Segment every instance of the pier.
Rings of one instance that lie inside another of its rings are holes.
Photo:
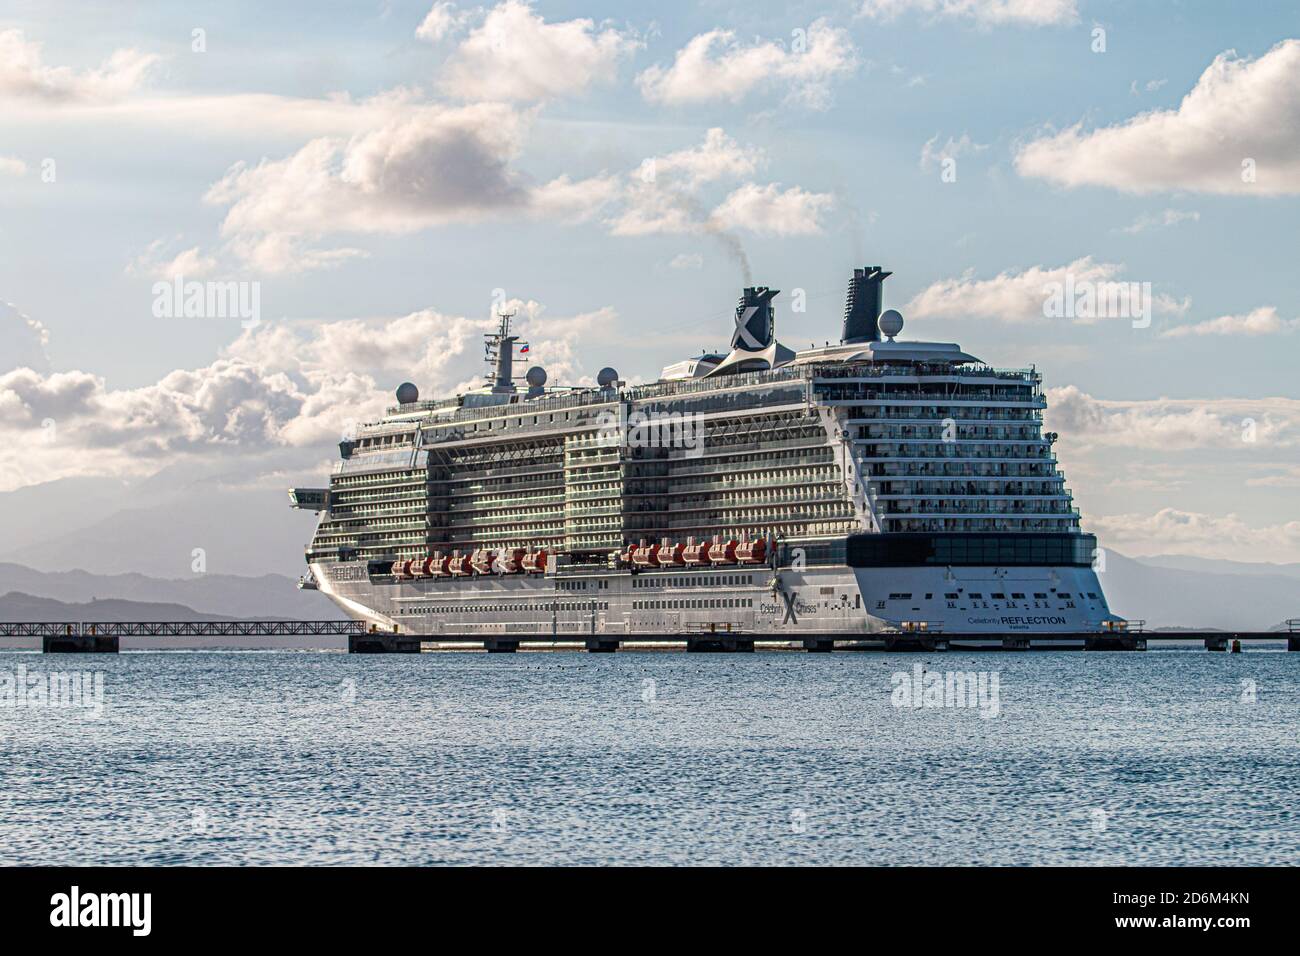
[[[814,653],[854,651],[914,652],[1079,650],[1084,651],[1145,651],[1151,643],[1200,643],[1211,652],[1239,651],[1243,644],[1286,641],[1287,651],[1300,651],[1300,619],[1292,619],[1284,631],[1148,631],[1138,628],[1093,632],[1028,634],[966,633],[917,628],[867,634],[859,633],[789,635],[746,632],[729,625],[660,634],[587,634],[556,638],[530,633],[507,633],[452,635],[421,635],[349,621],[96,622],[0,622],[0,638],[40,638],[44,653],[118,653],[121,638],[187,638],[266,637],[271,648],[275,638],[290,636],[347,636],[349,653],[421,653],[425,645],[484,650],[490,653],[513,653],[523,649],[570,649],[598,653],[632,650],[682,649],[691,653],[749,653],[758,649],[799,650]]]

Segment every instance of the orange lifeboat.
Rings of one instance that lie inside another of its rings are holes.
[[[453,576],[464,576],[472,574],[471,558],[467,555],[463,555],[458,551],[454,551],[449,562],[449,573]]]
[[[696,544],[693,538],[688,538],[681,555],[684,564],[688,566],[708,565],[712,543],[707,541]]]
[[[630,566],[634,564],[636,552],[644,545],[630,544],[627,549],[619,555],[619,560],[626,566]]]
[[[647,546],[643,542],[635,551],[632,556],[633,563],[638,567],[660,567],[659,554],[661,547],[658,543]]]
[[[522,562],[523,571],[530,573],[543,573],[547,570],[548,552],[544,548],[535,552],[530,552],[524,555]]]
[[[736,552],[739,543],[732,538],[725,542],[715,543],[710,550],[709,558],[712,565],[728,565],[737,563]]]
[[[523,549],[510,549],[501,553],[497,559],[497,568],[504,573],[520,573],[523,569],[523,560],[527,552]]]
[[[661,545],[658,557],[660,565],[666,567],[681,567],[685,565],[684,556],[685,545],[678,543],[672,543],[666,540]]]
[[[492,573],[492,563],[495,555],[494,551],[485,549],[475,550],[471,559],[471,565],[474,571],[480,575],[484,575]]]
[[[766,561],[767,553],[767,543],[764,538],[754,541],[743,540],[736,550],[736,557],[739,563],[748,564],[762,564]]]

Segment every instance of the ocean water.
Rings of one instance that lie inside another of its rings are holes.
[[[1300,864],[1299,749],[1300,654],[1258,647],[1237,655],[1165,647],[1144,653],[824,654],[547,653],[362,656],[308,652],[142,652],[115,656],[0,653],[0,675],[35,686],[53,671],[92,670],[103,676],[102,708],[34,706],[0,700],[0,864],[1084,864]],[[917,664],[932,672],[986,672],[984,708],[894,706]]]

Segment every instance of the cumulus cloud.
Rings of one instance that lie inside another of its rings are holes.
[[[557,96],[582,93],[595,84],[613,81],[620,61],[640,45],[634,37],[612,28],[599,29],[590,18],[548,23],[525,2],[507,0],[490,10],[481,24],[470,32],[448,59],[441,73],[441,86],[449,95],[468,100],[535,101]]]
[[[721,228],[741,228],[759,235],[774,236],[812,235],[821,232],[820,215],[833,205],[833,197],[826,193],[814,193],[795,187],[784,190],[774,183],[763,186],[747,182],[731,193],[711,214],[710,220]]]
[[[458,10],[455,4],[448,2],[436,2],[414,32],[417,37],[432,43],[438,43],[456,30],[468,19],[468,13]]]
[[[1281,318],[1275,306],[1263,306],[1243,314],[1227,315],[1193,324],[1173,327],[1161,333],[1166,337],[1181,337],[1214,335],[1255,336],[1271,335],[1292,332],[1300,328],[1300,318],[1288,319]]]
[[[1257,59],[1238,58],[1233,50],[1217,56],[1176,109],[1147,112],[1116,125],[1085,132],[1081,124],[1026,144],[1014,160],[1019,173],[1069,187],[1097,185],[1135,193],[1183,190],[1215,194],[1275,195],[1300,193],[1300,52],[1300,40],[1288,38]]]
[[[266,323],[245,331],[208,367],[171,371],[156,383],[133,389],[113,389],[103,377],[84,371],[50,373],[23,367],[0,374],[0,439],[11,452],[0,465],[0,491],[73,475],[141,476],[185,460],[223,458],[287,449],[324,450],[357,423],[374,419],[392,400],[392,390],[401,380],[415,380],[426,394],[434,395],[480,384],[481,334],[494,326],[494,320],[450,315],[428,309],[397,318],[309,323]],[[505,307],[518,312],[517,330],[531,341],[533,355],[546,362],[554,383],[590,381],[575,355],[577,343],[614,326],[618,315],[609,307],[573,316],[552,316],[536,301],[512,300]],[[7,310],[0,310],[0,333],[8,337],[11,325]]]
[[[1273,449],[1300,446],[1300,400],[1281,398],[1259,399],[1205,399],[1104,400],[1096,398],[1072,385],[1047,389],[1046,427],[1059,433],[1064,444],[1075,449],[1120,448],[1171,451],[1197,449]]]
[[[325,266],[361,253],[353,248],[315,249],[309,244],[333,233],[404,233],[444,223],[474,221],[496,212],[528,205],[531,190],[510,164],[517,152],[526,118],[503,104],[479,104],[458,108],[428,107],[415,109],[379,127],[346,140],[324,137],[311,141],[285,160],[264,160],[256,166],[238,163],[206,193],[205,202],[230,206],[220,229],[237,253],[256,268],[270,273]]]
[[[945,279],[932,284],[914,297],[906,307],[913,318],[987,318],[1011,323],[1047,321],[1046,303],[1053,292],[1064,293],[1064,289],[1092,290],[1094,305],[1086,310],[1076,306],[1072,320],[1086,325],[1104,318],[1132,319],[1132,315],[1106,315],[1108,310],[1100,307],[1113,283],[1127,283],[1134,281],[1121,278],[1125,267],[1119,264],[1094,262],[1090,255],[1059,267],[1034,266],[1019,272],[1007,270],[990,279],[977,279],[970,270],[958,278]],[[1190,306],[1190,300],[1176,300],[1165,294],[1153,294],[1150,306],[1153,312],[1181,314]]]
[[[1077,0],[863,0],[858,16],[881,20],[891,20],[906,12],[917,12],[937,19],[964,19],[974,21],[984,26],[1011,25],[1037,26],[1071,24],[1078,21]]]
[[[676,105],[715,101],[739,102],[760,87],[775,86],[786,89],[788,100],[820,110],[829,106],[831,80],[853,73],[858,64],[857,53],[847,31],[833,26],[823,17],[812,23],[804,36],[793,36],[789,51],[780,41],[757,41],[749,46],[738,40],[733,30],[716,29],[693,37],[676,55],[671,66],[654,65],[638,75],[637,84],[649,102]]]
[[[153,242],[125,268],[126,274],[135,277],[158,279],[174,279],[180,277],[191,279],[199,279],[213,274],[218,268],[218,260],[205,254],[196,246],[176,252],[169,251],[174,247],[174,242],[164,239],[158,239]]]
[[[66,66],[49,66],[44,63],[41,43],[27,40],[22,29],[0,30],[0,98],[32,99],[49,103],[102,103],[119,99],[137,88],[149,70],[158,60],[158,56],[131,49],[118,49],[98,68],[78,71]]]

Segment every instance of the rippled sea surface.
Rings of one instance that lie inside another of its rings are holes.
[[[1292,864],[1300,863],[1300,820],[1294,798],[1300,779],[1300,653],[1252,648],[1240,655],[1167,648],[1140,653],[830,654],[541,653],[362,656],[306,652],[167,652],[56,656],[0,652],[0,679],[82,668],[104,674],[104,712],[0,705],[0,864],[111,864]],[[914,668],[997,673],[998,716],[966,708],[900,708],[891,703],[894,673]]]

